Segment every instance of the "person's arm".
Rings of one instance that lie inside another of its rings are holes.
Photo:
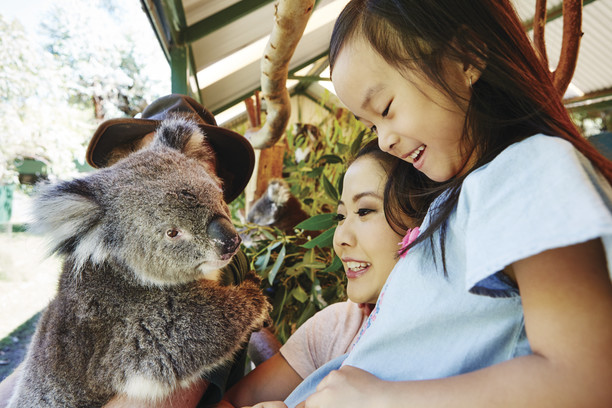
[[[262,401],[284,400],[302,380],[301,376],[294,370],[280,353],[277,353],[259,365],[252,371],[243,378],[224,395],[222,400],[236,407],[250,406]],[[228,406],[220,404],[219,407]]]
[[[612,407],[612,296],[612,286],[601,241],[597,239],[588,242],[547,251],[516,262],[512,266],[521,294],[524,310],[526,330],[533,354],[521,357],[470,373],[442,379],[410,382],[385,382],[362,370],[348,366],[333,372],[322,381],[314,394],[297,407],[387,407],[492,407]]]
[[[108,403],[103,408],[174,408],[178,407],[185,408],[196,408],[198,404],[209,384],[206,380],[203,379],[196,382],[189,387],[178,389],[166,398],[158,401],[154,401],[133,399],[123,395],[119,395],[115,397]]]

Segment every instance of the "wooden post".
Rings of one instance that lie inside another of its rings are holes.
[[[255,175],[250,181],[245,190],[245,216],[247,215],[251,205],[264,193],[268,185],[270,179],[278,178],[282,178],[283,164],[283,159],[286,148],[284,143],[277,143],[270,147],[259,150],[255,150],[256,161],[255,166]],[[254,97],[255,101],[251,98],[245,99],[250,126],[245,135],[248,138],[250,134],[258,132],[261,125],[261,108],[259,92],[256,92]]]
[[[573,76],[577,63],[580,41],[583,34],[581,29],[583,0],[563,0],[562,8],[563,18],[563,32],[561,53],[557,67],[552,73],[552,77],[554,85],[561,97],[565,94]],[[542,62],[548,67],[549,65],[546,49],[545,40],[545,28],[547,17],[546,0],[537,0],[533,27],[534,33],[534,46]]]

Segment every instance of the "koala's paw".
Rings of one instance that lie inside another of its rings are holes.
[[[261,288],[261,284],[262,280],[260,276],[253,270],[249,270],[245,276],[244,278],[244,282],[254,283],[258,288]]]
[[[268,298],[263,292],[261,288],[261,278],[253,271],[249,271],[245,277],[245,279],[239,287],[248,303],[252,308],[254,316],[253,321],[255,325],[254,329],[256,330],[271,325],[270,313],[272,310],[272,306],[268,300]]]

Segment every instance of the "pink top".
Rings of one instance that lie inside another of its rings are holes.
[[[362,308],[350,301],[334,303],[318,312],[304,323],[287,341],[280,349],[280,353],[302,378],[306,378],[312,372],[329,361],[349,351],[367,317]]]

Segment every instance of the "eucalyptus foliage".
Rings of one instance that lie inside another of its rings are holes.
[[[270,295],[274,306],[272,316],[278,338],[283,342],[305,321],[315,313],[330,304],[346,299],[346,277],[340,261],[333,251],[332,240],[336,224],[335,211],[342,187],[342,182],[347,162],[372,136],[368,129],[348,114],[331,114],[317,126],[319,136],[315,140],[304,132],[300,132],[294,128],[287,131],[285,140],[287,147],[284,159],[284,179],[289,183],[293,195],[302,203],[302,207],[311,217],[297,225],[294,234],[288,235],[275,228],[263,227],[248,224],[241,226],[247,231],[262,236],[256,245],[245,249],[251,265],[263,279],[264,290]],[[296,152],[300,152],[296,160]]]

